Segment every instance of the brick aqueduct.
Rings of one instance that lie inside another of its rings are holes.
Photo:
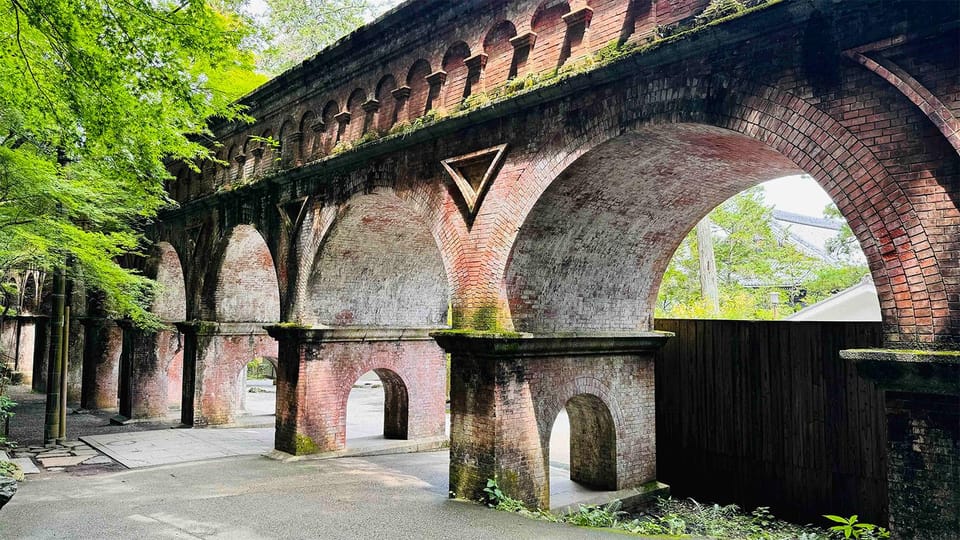
[[[164,214],[153,232],[158,248],[145,269],[165,287],[154,308],[172,329],[153,334],[100,322],[87,351],[103,366],[120,364],[120,413],[129,418],[160,417],[181,396],[183,422],[197,426],[234,422],[245,364],[255,356],[279,358],[276,449],[299,455],[344,448],[346,396],[360,374],[374,369],[386,387],[385,436],[426,440],[444,436],[445,352],[451,354],[450,490],[460,497],[478,497],[487,478],[498,477],[506,491],[541,507],[549,503],[548,445],[554,417],[565,406],[571,416],[571,477],[602,490],[634,487],[656,479],[653,354],[668,336],[652,332],[653,307],[662,273],[681,240],[700,218],[725,199],[760,182],[805,171],[829,192],[864,248],[881,301],[886,347],[911,350],[927,363],[891,362],[891,391],[957,395],[956,363],[939,361],[960,345],[960,59],[957,2],[791,0],[758,4],[738,17],[697,25],[707,0],[414,0],[403,5],[244,98],[255,123],[215,125],[217,161],[174,169],[169,191],[181,206]],[[925,503],[957,523],[957,429],[945,448],[912,441],[913,457],[945,474],[938,495]],[[890,519],[901,538],[912,534],[910,497],[896,498],[907,487],[891,488]],[[91,376],[89,398],[116,404],[114,371],[102,368],[103,381]],[[909,466],[904,460],[891,460],[891,484]],[[918,404],[914,420],[929,413]]]

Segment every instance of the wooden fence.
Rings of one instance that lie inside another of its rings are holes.
[[[881,323],[766,322],[658,319],[655,328],[676,333],[658,356],[656,368],[658,479],[672,486],[673,495],[745,507],[769,506],[775,515],[803,523],[822,523],[821,514],[859,514],[862,522],[887,523],[886,439],[883,395],[873,384],[859,378],[853,365],[839,357],[838,350],[880,346]]]

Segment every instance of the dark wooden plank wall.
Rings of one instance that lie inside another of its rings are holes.
[[[886,443],[883,395],[873,384],[858,378],[854,366],[839,357],[838,351],[849,348],[878,347],[881,343],[881,323],[770,322],[666,319],[656,321],[656,329],[676,333],[658,356],[656,368],[658,479],[672,486],[673,495],[745,507],[770,506],[775,515],[803,523],[822,523],[821,514],[859,514],[862,522],[887,523],[885,447]]]

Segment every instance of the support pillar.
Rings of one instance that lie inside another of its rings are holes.
[[[891,537],[897,539],[945,540],[956,538],[960,527],[960,352],[930,352],[883,350],[850,350],[841,352],[842,357],[856,362],[859,375],[875,382],[884,390],[888,433],[888,493]]]
[[[671,334],[650,331],[628,335],[538,336],[527,334],[504,334],[441,332],[433,334],[436,340],[451,356],[451,379],[450,490],[453,496],[475,500],[482,498],[488,479],[496,478],[503,492],[533,507],[550,509],[549,445],[554,419],[566,407],[571,419],[571,479],[598,490],[616,490],[638,487],[656,480],[654,373],[654,354]]]
[[[158,420],[166,419],[170,411],[170,403],[168,397],[168,389],[170,382],[167,373],[168,366],[183,356],[183,340],[181,334],[175,329],[165,329],[153,331],[136,328],[126,322],[122,322],[119,394],[119,414],[113,421],[122,423],[129,421]]]
[[[444,353],[428,334],[435,329],[413,328],[334,328],[315,329],[272,325],[268,330],[279,343],[279,357],[277,377],[277,417],[275,447],[282,452],[299,455],[342,450],[346,447],[346,405],[352,386],[361,375],[372,370],[380,377],[385,391],[384,436],[389,439],[420,440],[441,437],[445,434],[446,361]]]
[[[82,319],[84,331],[84,342],[81,399],[81,407],[85,409],[106,410],[114,410],[118,408],[118,389],[120,374],[120,359],[122,350],[123,330],[115,321],[103,318],[91,317]]]
[[[79,404],[82,397],[82,387],[85,344],[85,331],[78,311],[72,312],[69,322],[69,336],[65,369],[67,369],[67,385],[64,390],[68,403]]]
[[[268,336],[261,323],[222,323],[202,321],[177,324],[184,337],[183,374],[183,383],[181,423],[197,427],[232,424],[243,414],[244,400],[246,393],[246,365],[256,357],[277,357],[277,343]]]

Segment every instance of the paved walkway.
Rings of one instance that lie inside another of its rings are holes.
[[[17,495],[0,513],[0,537],[26,540],[60,538],[93,539],[143,539],[162,538],[252,540],[256,539],[345,538],[405,539],[473,539],[536,538],[567,539],[603,537],[605,533],[523,518],[517,515],[494,511],[479,505],[449,500],[447,490],[448,461],[446,452],[284,463],[257,456],[238,457],[88,476],[55,475],[23,483]]]

